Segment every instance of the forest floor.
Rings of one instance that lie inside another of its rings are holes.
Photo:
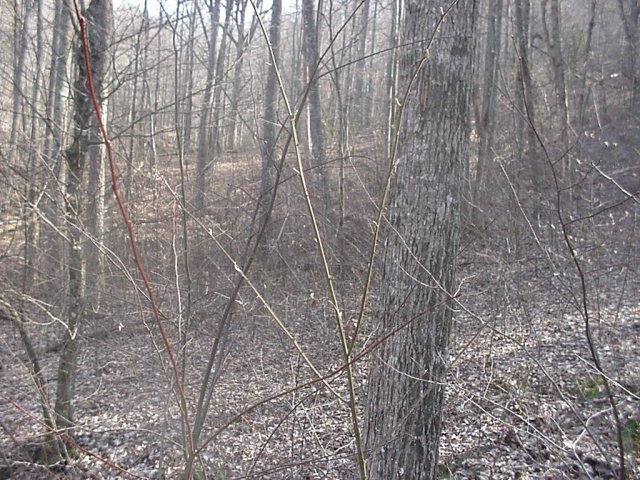
[[[567,302],[557,301],[562,282],[543,274],[538,259],[508,264],[478,255],[464,264],[460,278],[475,278],[476,289],[464,289],[457,315],[448,385],[441,452],[441,478],[472,479],[555,478],[614,478],[610,466],[617,467],[616,434],[603,382],[594,368],[584,335],[584,321]],[[0,406],[2,461],[13,465],[13,478],[127,478],[115,465],[140,478],[177,478],[181,459],[177,443],[179,426],[175,403],[157,354],[144,327],[106,320],[110,324],[86,340],[80,364],[76,413],[79,424],[75,439],[85,452],[71,465],[58,470],[34,466],[25,452],[42,440],[42,428],[30,415],[40,415],[19,342],[9,324],[3,325],[0,354],[2,390],[17,403]],[[353,442],[347,406],[326,389],[311,385],[242,413],[246,408],[275,393],[285,391],[314,378],[309,368],[257,305],[244,305],[237,315],[223,374],[218,381],[205,436],[233,420],[201,454],[211,478],[356,479]],[[637,272],[620,270],[617,279],[627,285],[601,285],[593,303],[593,330],[602,365],[613,386],[623,430],[630,478],[638,478],[638,441],[640,437],[640,306],[620,291],[637,292],[640,285]],[[342,364],[333,331],[327,324],[325,307],[303,298],[287,298],[287,320],[314,363],[325,373]],[[208,354],[207,327],[200,324],[189,364],[194,371],[201,371]],[[43,352],[46,378],[55,378],[56,352]],[[356,364],[359,394],[365,402],[366,362]],[[330,382],[340,397],[347,398],[345,381],[340,376]],[[187,397],[193,402],[198,384],[196,376],[187,388]],[[627,260],[638,266],[638,258]]]

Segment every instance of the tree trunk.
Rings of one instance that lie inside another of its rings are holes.
[[[640,106],[640,77],[638,73],[638,64],[637,57],[640,52],[640,34],[639,30],[640,2],[637,0],[618,0],[618,5],[625,35],[627,49],[626,56],[625,74],[630,81],[632,86],[632,104],[635,106]]]
[[[65,193],[66,201],[65,214],[68,226],[67,233],[68,240],[67,249],[68,261],[67,270],[68,282],[67,305],[67,323],[64,331],[58,371],[57,390],[55,409],[56,422],[59,428],[69,427],[73,425],[73,403],[78,352],[81,331],[85,320],[85,279],[84,245],[82,229],[82,214],[85,204],[82,191],[91,120],[93,108],[88,87],[88,76],[82,46],[79,41],[76,51],[77,77],[74,87],[74,114],[73,139],[65,154],[68,168],[68,176]],[[107,51],[113,27],[113,9],[111,0],[92,0],[85,14],[90,55],[91,73],[95,93],[99,102],[102,96],[102,84],[108,61]]]
[[[225,70],[227,47],[227,41],[231,17],[233,6],[231,2],[227,2],[225,13],[225,19],[222,28],[222,37],[216,64],[215,79],[216,88],[214,94],[212,132],[210,145],[210,155],[209,164],[213,164],[216,156],[221,151],[221,119],[223,118],[224,102],[222,92],[222,86]]]
[[[530,52],[530,23],[531,7],[530,0],[515,0],[515,17],[517,60],[516,87],[517,123],[516,128],[517,144],[520,156],[529,172],[529,178],[538,199],[534,199],[535,216],[539,214],[541,191],[542,170],[540,161],[537,157],[537,141],[534,130],[536,114],[533,81],[530,67],[531,63]]]
[[[597,0],[591,0],[589,11],[586,39],[584,49],[582,53],[583,62],[582,67],[580,72],[578,88],[579,96],[577,101],[578,109],[576,125],[576,129],[581,143],[583,139],[582,133],[585,129],[586,122],[585,118],[587,101],[589,97],[589,93],[592,87],[587,87],[587,78],[589,71],[590,62],[592,55],[592,43],[595,24]]]
[[[419,72],[405,106],[396,176],[393,180],[391,201],[388,214],[390,225],[386,242],[382,278],[381,334],[400,329],[384,343],[378,356],[372,360],[369,379],[367,449],[370,453],[370,479],[437,479],[437,463],[445,378],[453,312],[451,296],[456,289],[455,264],[459,240],[459,219],[470,132],[469,110],[474,42],[475,0],[463,0],[453,5],[440,27],[428,59]],[[449,0],[408,0],[407,4],[404,44],[411,45],[403,55],[401,68],[403,83],[407,85],[423,57],[424,48],[440,17],[432,12],[445,11],[452,5]]]
[[[195,65],[194,61],[195,57],[195,34],[197,19],[197,9],[198,11],[197,1],[193,1],[192,11],[188,14],[189,24],[189,39],[187,43],[187,51],[186,55],[187,59],[183,66],[183,74],[184,78],[183,83],[185,85],[184,104],[183,137],[183,144],[185,151],[192,151],[192,129],[193,107],[194,85],[194,77],[193,73]]]
[[[201,109],[198,130],[198,141],[196,161],[195,188],[195,207],[197,212],[201,212],[204,207],[204,198],[206,191],[206,175],[210,165],[209,158],[211,146],[209,142],[210,138],[209,134],[210,122],[209,123],[213,101],[216,60],[217,58],[217,46],[218,26],[220,18],[220,0],[211,1],[209,5],[210,21],[210,28],[208,46],[207,76]]]
[[[322,200],[321,210],[326,216],[330,207],[330,194],[326,163],[324,126],[323,128],[318,77],[319,58],[318,47],[318,32],[316,26],[316,15],[314,5],[314,0],[302,0],[302,11],[304,27],[303,42],[308,84],[308,110],[309,120],[308,124],[310,132],[309,140],[311,144],[311,152],[314,180],[315,193],[320,195]]]
[[[561,28],[561,10],[559,0],[543,0],[541,4],[543,26],[547,43],[549,48],[549,56],[552,69],[554,73],[554,87],[556,95],[556,102],[555,115],[560,121],[561,144],[564,152],[569,148],[569,121],[565,74],[563,55],[562,51]],[[546,14],[548,4],[550,7],[550,16]],[[549,18],[550,28],[546,23]]]
[[[482,103],[480,116],[477,127],[479,139],[479,147],[476,173],[473,188],[474,218],[478,221],[483,222],[483,194],[485,190],[486,176],[492,148],[495,129],[496,112],[498,92],[498,68],[501,54],[502,34],[503,0],[490,0],[487,21],[488,25],[484,59],[484,75],[482,89]]]
[[[360,9],[360,24],[358,28],[357,45],[356,53],[355,86],[355,94],[353,97],[356,103],[353,110],[355,114],[355,120],[358,127],[362,128],[366,126],[365,122],[366,100],[368,97],[365,78],[368,73],[366,69],[367,62],[364,59],[366,52],[369,24],[370,0],[365,0]]]
[[[15,48],[15,55],[13,69],[12,117],[9,144],[12,148],[9,154],[9,159],[11,159],[16,150],[18,135],[22,136],[22,142],[26,143],[26,121],[24,109],[26,95],[23,91],[23,87],[25,63],[29,47],[29,39],[30,19],[35,6],[35,2],[24,2],[24,12],[22,16],[19,15],[19,8],[15,9],[15,19],[16,29],[19,30],[19,37],[18,42]]]
[[[386,121],[387,143],[387,156],[390,157],[393,143],[396,133],[396,121],[398,85],[398,76],[399,72],[398,63],[398,47],[400,43],[399,35],[400,29],[398,26],[402,18],[402,8],[403,4],[402,0],[392,0],[392,14],[390,30],[390,43],[388,47],[390,51],[388,58],[386,70],[386,77],[387,81],[386,88],[386,98],[384,104],[384,117]]]
[[[51,119],[45,140],[44,151],[50,165],[54,167],[58,165],[58,159],[62,141],[62,87],[64,80],[68,56],[68,33],[70,22],[70,15],[65,2],[60,2],[56,5],[50,69],[47,93],[47,118]]]
[[[237,146],[236,141],[240,123],[239,114],[239,107],[242,82],[242,70],[244,59],[246,39],[245,30],[245,23],[248,1],[246,0],[237,1],[236,9],[236,21],[237,39],[235,43],[236,50],[232,89],[231,98],[231,112],[230,117],[231,123],[228,129],[227,148],[231,150],[235,150]]]
[[[262,159],[262,168],[259,207],[259,226],[267,221],[269,201],[275,187],[276,155],[275,151],[277,130],[278,80],[276,71],[278,67],[280,56],[280,44],[282,5],[281,0],[273,0],[271,23],[269,33],[269,41],[273,55],[273,61],[268,61],[268,67],[265,91],[264,117],[262,131],[261,153]],[[272,229],[267,226],[259,248],[258,255],[261,262],[266,263],[270,250],[269,245],[273,238]]]

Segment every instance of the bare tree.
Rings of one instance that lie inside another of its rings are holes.
[[[536,124],[536,114],[533,78],[531,70],[531,39],[530,35],[531,9],[531,0],[515,0],[515,39],[517,52],[516,67],[516,131],[517,147],[521,158],[529,175],[529,179],[538,195],[541,195],[542,171],[541,159],[537,158],[537,142],[533,126]],[[539,200],[535,200],[535,209],[539,208]]]
[[[640,104],[640,76],[638,73],[638,55],[640,51],[640,32],[639,28],[640,10],[640,2],[637,0],[618,0],[617,2],[622,22],[627,46],[625,72],[632,84],[632,99],[634,106]]]
[[[258,217],[261,225],[267,220],[269,200],[275,187],[277,123],[278,87],[278,77],[277,70],[280,57],[280,45],[282,6],[281,0],[274,0],[272,5],[271,22],[269,30],[269,42],[274,62],[269,63],[265,88],[264,115],[262,126],[261,150],[262,168],[259,204],[260,213]],[[269,242],[273,240],[271,230],[267,228],[260,247],[259,256],[263,263],[267,261],[269,250]]]
[[[483,78],[480,116],[477,122],[477,127],[479,139],[479,147],[475,178],[473,189],[473,199],[476,215],[476,219],[482,222],[484,218],[481,214],[487,171],[492,154],[492,148],[494,139],[498,94],[499,90],[498,69],[502,46],[502,34],[503,0],[489,0],[488,6],[487,29],[484,58],[484,73]]]
[[[58,372],[55,412],[57,427],[71,427],[73,423],[73,402],[80,337],[85,321],[85,290],[86,284],[84,250],[84,242],[81,216],[86,203],[83,197],[83,183],[93,107],[91,98],[93,94],[100,100],[102,95],[102,86],[106,67],[108,63],[107,51],[113,27],[113,8],[111,0],[93,0],[85,13],[89,57],[85,63],[84,41],[80,39],[76,48],[75,60],[77,67],[77,76],[74,86],[74,120],[72,141],[65,153],[68,171],[68,179],[65,192],[66,204],[65,214],[67,223],[68,286],[67,301],[67,322],[64,330]],[[91,71],[86,70],[89,63]]]
[[[463,178],[467,163],[470,126],[469,111],[474,43],[475,1],[411,0],[407,2],[404,43],[410,45],[402,59],[403,82],[411,88],[403,103],[405,111],[399,140],[397,174],[393,180],[391,201],[388,214],[390,226],[385,246],[380,319],[382,332],[396,332],[383,345],[380,353],[372,362],[369,380],[368,417],[368,447],[370,458],[371,480],[395,478],[437,479],[437,461],[449,340],[453,314],[451,303],[456,289],[455,267],[459,234],[459,220]],[[437,11],[448,12],[442,16],[433,15]]]
[[[541,5],[543,24],[546,39],[549,46],[550,57],[552,69],[554,73],[554,82],[556,97],[556,110],[559,114],[561,137],[561,144],[564,151],[568,150],[569,134],[569,112],[566,88],[564,61],[562,50],[561,28],[562,20],[560,0],[550,0],[549,16],[547,16],[547,8],[549,5],[549,0],[543,0]]]
[[[211,155],[210,134],[210,130],[211,126],[210,122],[211,114],[214,98],[215,76],[217,53],[217,41],[220,16],[221,0],[209,0],[208,6],[210,22],[208,36],[207,77],[200,112],[200,116],[198,130],[198,139],[196,163],[195,194],[195,207],[197,211],[201,211],[204,206],[204,198],[206,191],[206,176],[211,164],[210,155]]]
[[[302,11],[304,26],[303,43],[308,85],[308,127],[312,164],[316,180],[316,193],[321,195],[323,212],[327,213],[330,207],[330,194],[326,163],[325,138],[320,99],[320,90],[318,80],[319,59],[318,46],[318,32],[316,22],[315,0],[302,0]]]

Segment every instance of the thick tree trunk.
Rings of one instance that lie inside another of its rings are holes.
[[[388,216],[391,225],[385,247],[379,332],[383,334],[406,325],[384,343],[378,356],[372,360],[369,387],[367,449],[370,453],[370,480],[407,479],[437,479],[437,464],[445,377],[453,312],[451,302],[455,289],[455,262],[459,240],[459,218],[470,131],[469,110],[474,42],[475,0],[460,0],[450,11],[439,29],[426,62],[418,73],[405,107],[397,169]],[[404,44],[414,46],[403,55],[401,69],[405,86],[423,57],[425,46],[441,15],[433,12],[445,11],[452,5],[449,0],[408,0],[407,5]]]
[[[68,240],[67,249],[68,261],[67,270],[68,282],[67,305],[67,323],[64,330],[58,371],[57,390],[55,409],[56,421],[59,428],[69,427],[73,425],[73,402],[78,352],[81,333],[85,319],[85,281],[84,240],[82,230],[82,212],[85,206],[83,195],[83,181],[93,108],[88,87],[88,76],[82,46],[79,41],[76,51],[76,61],[78,72],[74,87],[74,119],[72,144],[66,150],[68,177],[65,194],[66,202],[65,214],[68,226],[67,233]],[[111,0],[92,0],[85,14],[90,55],[91,73],[95,92],[100,102],[102,92],[102,83],[108,60],[107,51],[113,27],[113,9]]]

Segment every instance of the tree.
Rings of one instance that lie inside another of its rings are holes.
[[[271,22],[269,32],[269,40],[273,61],[269,63],[265,89],[264,112],[264,119],[262,127],[261,157],[262,161],[262,167],[259,204],[260,213],[259,218],[261,224],[265,222],[269,213],[269,200],[275,186],[276,153],[275,153],[277,133],[278,77],[277,70],[280,57],[280,39],[282,4],[280,0],[273,0]],[[273,238],[268,228],[260,247],[260,259],[266,263],[269,250],[268,243]]]
[[[554,76],[556,95],[557,111],[560,118],[561,126],[561,139],[562,149],[566,151],[568,147],[569,137],[569,120],[565,73],[561,32],[561,8],[559,0],[552,0],[550,4],[550,30],[547,24],[547,12],[548,0],[543,0],[541,4],[543,29],[545,33],[545,39],[549,47],[549,54]]]
[[[209,133],[210,129],[210,121],[211,111],[214,99],[214,93],[215,71],[217,56],[217,42],[221,4],[220,0],[211,0],[208,4],[210,19],[210,27],[208,39],[207,74],[206,82],[203,96],[198,129],[198,141],[196,162],[195,195],[195,207],[199,213],[204,207],[204,198],[206,190],[206,176],[211,163],[210,158],[211,152],[210,137]]]
[[[640,50],[640,34],[639,30],[640,8],[640,0],[619,0],[617,2],[623,26],[627,48],[626,55],[625,73],[631,82],[632,86],[632,104],[637,106],[640,102],[640,76],[637,70],[637,57]]]
[[[316,14],[314,6],[314,0],[302,0],[302,13],[304,25],[303,43],[308,85],[308,127],[312,164],[317,187],[315,193],[321,193],[322,203],[322,211],[326,214],[330,207],[330,195],[328,177],[326,165],[325,139],[320,100],[320,91],[318,79],[318,69],[320,63],[318,49],[318,32],[316,22]]]
[[[459,234],[459,218],[463,181],[467,160],[469,137],[469,111],[474,43],[473,35],[476,1],[466,0],[452,3],[447,0],[409,0],[407,4],[403,44],[412,46],[403,55],[401,69],[404,84],[412,87],[403,103],[404,113],[400,135],[397,172],[392,185],[392,199],[388,213],[389,227],[383,262],[380,325],[383,334],[397,330],[383,345],[380,354],[372,360],[369,388],[367,446],[370,453],[371,480],[396,478],[419,479],[435,479],[449,341],[453,312],[451,304],[456,286],[455,266]],[[433,14],[447,10],[445,15]],[[429,38],[434,35],[432,46]]]
[[[86,284],[83,235],[82,230],[82,212],[85,206],[83,198],[83,183],[89,140],[91,118],[93,114],[92,96],[94,93],[100,102],[102,94],[102,85],[108,61],[107,49],[113,26],[113,9],[111,0],[92,0],[85,14],[87,29],[87,40],[91,73],[86,68],[83,38],[78,44],[75,57],[77,67],[77,76],[74,87],[74,129],[71,143],[65,153],[67,163],[68,173],[65,195],[66,202],[65,213],[68,227],[67,232],[68,277],[67,308],[67,323],[64,330],[59,364],[55,410],[57,427],[70,427],[73,423],[73,400],[75,389],[75,380],[81,332],[85,322],[85,288]],[[93,93],[89,88],[90,75],[92,79]]]
[[[474,215],[481,224],[485,221],[481,214],[485,187],[485,181],[494,139],[498,91],[498,70],[501,53],[502,35],[503,0],[490,0],[488,5],[487,30],[484,57],[484,73],[482,82],[482,95],[479,118],[477,120],[477,126],[479,141],[478,158],[473,189]]]

